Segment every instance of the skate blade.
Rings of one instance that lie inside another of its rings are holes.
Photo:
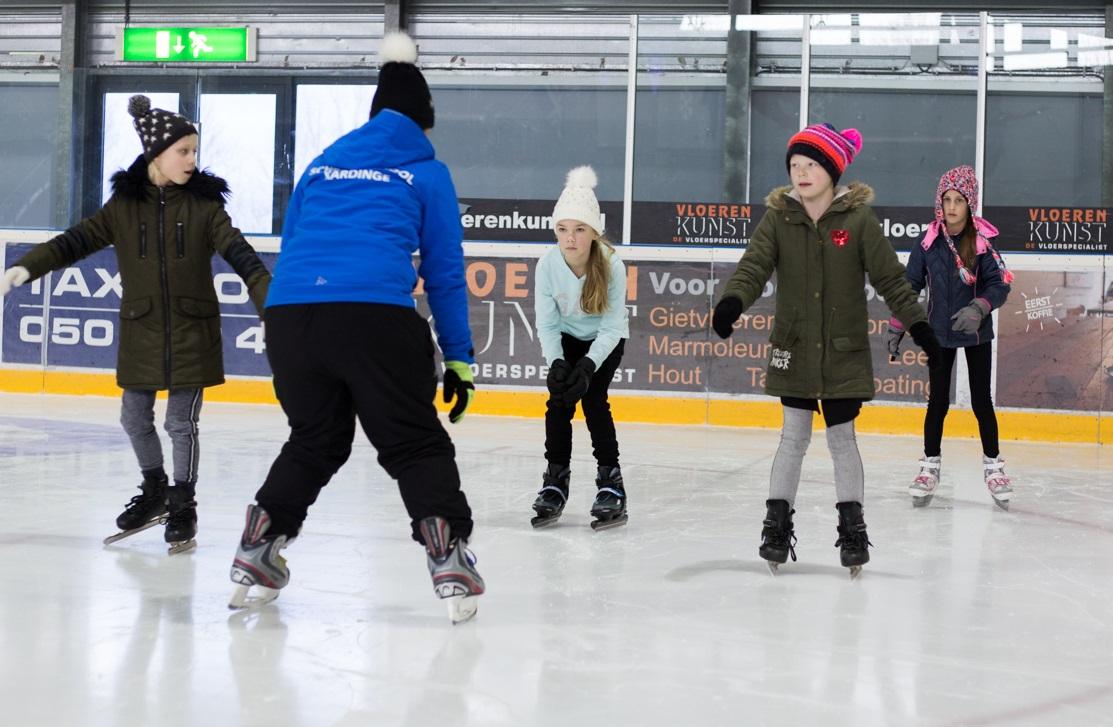
[[[929,495],[917,496],[914,495],[912,498],[912,502],[913,506],[917,508],[924,507],[928,506],[932,500],[933,495]]]
[[[546,528],[556,524],[560,517],[559,514],[555,516],[536,516],[530,519],[531,525],[536,529]]]
[[[445,599],[446,600],[449,617],[453,625],[459,624],[467,621],[471,619],[476,615],[478,606],[478,600],[477,596],[459,596]]]
[[[771,575],[775,576],[778,574],[779,564],[775,562],[771,561],[765,561]]]
[[[255,586],[257,595],[249,595],[251,585],[236,585],[228,604],[229,610],[238,610],[256,608],[271,602],[277,598],[280,592],[278,589],[273,589],[261,586]]]
[[[849,566],[849,573],[851,580],[856,580],[860,575],[862,571],[862,566],[858,565],[854,566]]]
[[[999,508],[1005,511],[1009,511],[1009,499],[1000,499],[994,498],[994,504]]]
[[[138,533],[149,529],[165,522],[165,516],[160,516],[151,520],[139,527],[131,530],[122,531],[106,538],[102,541],[104,545],[110,545]]]
[[[592,521],[590,525],[593,531],[599,531],[611,529],[626,524],[628,521],[628,514],[623,514],[622,516],[608,520],[599,520],[599,519]]]
[[[197,543],[195,539],[191,539],[187,541],[180,541],[172,543],[168,549],[168,554],[173,555],[190,552],[196,549]]]

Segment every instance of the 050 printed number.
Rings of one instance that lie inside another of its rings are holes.
[[[77,318],[61,317],[51,317],[50,343],[58,345],[84,345],[92,347],[109,347],[115,342],[115,328],[114,321],[102,319],[90,319],[83,321]],[[265,339],[263,325],[248,327],[235,337],[235,348],[250,350],[258,355],[265,351]],[[19,335],[21,341],[28,343],[43,344],[45,324],[42,316],[25,316],[20,320]]]

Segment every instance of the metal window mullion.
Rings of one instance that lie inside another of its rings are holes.
[[[634,152],[637,79],[638,15],[630,15],[629,37],[626,124],[623,205],[622,244],[629,244],[631,240]]]
[[[802,21],[801,40],[800,109],[799,126],[801,130],[808,125],[810,94],[810,63],[811,59],[810,42],[810,14],[802,14]]]

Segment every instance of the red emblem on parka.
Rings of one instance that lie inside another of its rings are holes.
[[[831,232],[831,239],[834,244],[839,247],[843,247],[849,242],[850,236],[848,230],[840,229],[836,229]]]

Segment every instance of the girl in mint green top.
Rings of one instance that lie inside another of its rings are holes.
[[[629,332],[626,305],[626,273],[624,264],[602,233],[601,217],[595,195],[596,175],[590,167],[580,167],[569,172],[566,185],[554,209],[552,218],[558,244],[541,257],[535,270],[535,325],[548,368],[545,448],[547,464],[540,493],[533,506],[538,515],[532,521],[535,528],[553,524],[560,517],[569,494],[572,430],[571,421],[579,401],[591,436],[594,456],[597,462],[597,494],[591,511],[595,519],[592,528],[612,527],[626,522],[626,497],[620,468],[616,433],[608,399],[609,386],[619,366]]]

